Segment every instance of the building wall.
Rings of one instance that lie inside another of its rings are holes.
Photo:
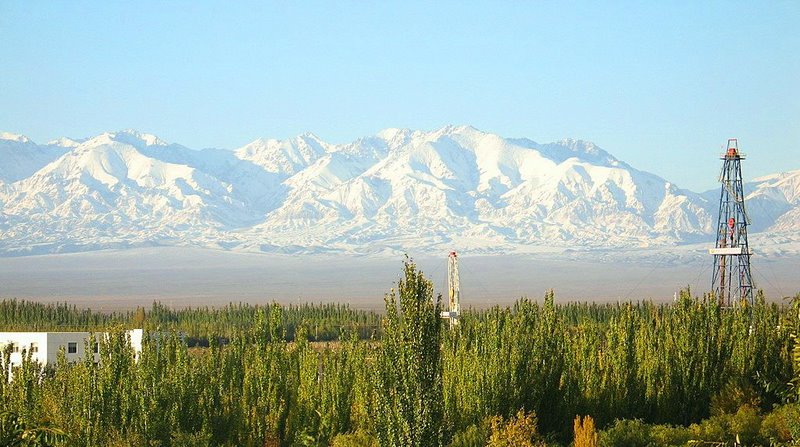
[[[39,332],[27,332],[23,333],[15,332],[0,332],[0,349],[4,350],[8,344],[13,344],[16,352],[12,352],[10,358],[12,365],[18,365],[22,363],[22,359],[23,351],[27,352],[34,348],[37,352],[32,353],[32,358],[37,361],[43,364],[47,363],[48,359],[47,348],[47,333]]]
[[[142,349],[143,329],[134,329],[126,331],[130,338],[130,343],[132,348],[136,354],[137,361],[139,353],[141,353]]]
[[[12,352],[10,360],[12,366],[21,365],[23,350],[29,351],[33,345],[38,352],[32,353],[32,358],[42,364],[55,363],[60,349],[64,349],[66,360],[70,362],[82,361],[85,357],[86,340],[90,337],[90,332],[0,332],[0,350],[4,349],[6,345],[12,344],[18,347],[18,352]],[[137,358],[142,349],[143,329],[135,329],[127,331],[130,338],[131,346]],[[92,352],[99,338],[108,335],[104,333],[95,333],[95,342],[89,345],[90,354],[94,356],[94,361],[99,361],[99,354]],[[69,353],[70,342],[75,344],[75,353]]]
[[[47,359],[48,363],[54,363],[57,359],[59,350],[63,347],[67,362],[75,362],[83,360],[85,355],[85,344],[90,335],[88,332],[47,332],[48,346]],[[69,353],[69,343],[75,343],[76,353]],[[98,356],[94,356],[96,361]],[[92,342],[91,346],[95,345]]]

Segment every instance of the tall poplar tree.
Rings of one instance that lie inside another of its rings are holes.
[[[441,296],[433,303],[433,283],[426,279],[411,260],[405,260],[404,265],[404,278],[398,282],[397,293],[393,290],[385,297],[386,311],[382,348],[377,363],[377,381],[374,412],[376,433],[382,446],[402,446],[417,447],[440,446],[443,442],[443,400],[441,343],[442,327],[440,318]]]

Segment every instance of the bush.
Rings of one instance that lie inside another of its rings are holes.
[[[691,424],[690,429],[693,439],[698,441],[713,442],[735,442],[738,437],[739,442],[745,445],[759,444],[764,439],[760,436],[761,422],[761,416],[758,410],[749,405],[743,405],[737,410],[735,414],[724,414],[711,417],[696,424]]]
[[[376,438],[363,431],[357,431],[353,433],[343,434],[336,435],[331,441],[331,447],[377,447],[378,443]]]
[[[778,407],[764,417],[760,429],[760,434],[762,438],[774,444],[779,443],[787,443],[793,441],[800,441],[800,404],[791,404]]]
[[[651,437],[650,433],[651,427],[639,419],[632,420],[616,420],[610,427],[600,432],[600,445],[607,447],[648,447]]]
[[[487,447],[543,447],[545,444],[538,434],[537,427],[537,418],[533,412],[527,414],[521,409],[514,418],[513,416],[508,422],[504,422],[502,418],[498,417],[492,418],[491,423],[491,435]]]
[[[490,435],[489,420],[480,424],[472,425],[463,431],[456,434],[448,447],[485,447]]]
[[[727,414],[717,416],[713,416],[689,427],[690,432],[692,436],[692,440],[710,442],[725,442],[733,439],[729,437],[731,420],[731,416]]]
[[[735,439],[737,435],[740,442],[746,445],[759,444],[762,440],[759,433],[762,422],[761,416],[756,408],[748,405],[743,405],[732,418],[731,423],[731,433]]]
[[[664,425],[655,425],[650,428],[650,441],[649,446],[654,447],[668,446],[673,447],[686,445],[691,439],[691,434],[688,428],[680,426]]]

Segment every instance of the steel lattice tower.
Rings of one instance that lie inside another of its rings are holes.
[[[458,266],[458,258],[456,252],[452,250],[448,257],[448,267],[447,280],[449,301],[448,304],[448,311],[441,311],[441,317],[449,319],[451,329],[458,324],[460,313],[460,282]]]
[[[741,170],[741,161],[745,158],[739,151],[737,139],[728,139],[726,152],[722,155],[723,165],[720,177],[721,189],[718,218],[716,229],[716,247],[709,252],[715,257],[712,275],[712,288],[715,296],[724,307],[744,303],[753,304],[753,284],[750,265],[751,251],[748,244],[747,227],[750,223],[745,209],[743,185]]]

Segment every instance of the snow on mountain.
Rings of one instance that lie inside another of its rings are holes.
[[[39,146],[30,141],[27,137],[6,132],[0,132],[0,183],[11,183],[28,177],[66,152],[66,149],[61,147]]]
[[[746,198],[746,208],[753,223],[754,231],[766,231],[776,233],[787,232],[796,232],[797,224],[800,214],[800,174],[800,170],[796,170],[757,178],[745,185],[746,191],[750,191]]]
[[[231,185],[185,164],[173,164],[142,153],[153,146],[166,147],[164,143],[150,135],[127,132],[108,133],[92,138],[77,146],[29,177],[14,183],[5,194],[0,239],[0,247],[10,251],[25,250],[28,245],[44,244],[45,250],[59,251],[64,246],[94,246],[99,241],[116,246],[130,244],[179,242],[185,238],[214,238],[217,232],[250,224],[259,217],[233,194]]]
[[[88,139],[73,139],[66,137],[62,137],[48,142],[47,141],[46,146],[53,146],[67,148],[73,148],[78,146],[86,141]]]
[[[337,244],[362,247],[374,243],[400,249],[407,244],[482,246],[484,250],[514,249],[522,245],[557,244],[580,247],[599,245],[653,244],[675,242],[707,233],[711,228],[711,219],[701,196],[678,189],[656,176],[633,169],[590,143],[572,140],[543,145],[527,140],[510,140],[469,127],[448,127],[432,132],[414,132],[391,129],[378,134],[379,146],[386,148],[384,157],[365,170],[355,169],[319,190],[297,189],[279,209],[267,216],[266,221],[255,228],[255,232],[275,235],[278,245],[301,241],[305,244],[326,247]],[[313,177],[314,170],[303,173]]]
[[[523,252],[548,247],[583,249],[610,247],[666,246],[707,240],[714,224],[716,203],[711,192],[702,195],[681,189],[655,175],[631,167],[590,142],[569,139],[542,145],[528,139],[508,139],[467,126],[449,126],[430,132],[391,128],[348,144],[332,145],[309,133],[287,140],[259,139],[236,150],[206,149],[198,151],[163,141],[153,135],[130,130],[102,134],[85,140],[59,139],[40,147],[22,136],[2,134],[0,148],[0,253],[38,253],[149,245],[185,245],[255,251],[313,252],[328,251],[364,252],[457,249],[475,252]],[[754,180],[747,206],[769,208],[771,217],[753,225],[769,231],[784,232],[800,208],[800,170]]]
[[[239,158],[250,161],[263,168],[268,172],[282,174],[290,176],[295,174],[307,167],[321,156],[327,152],[328,145],[320,140],[314,134],[306,134],[290,140],[258,139],[237,150],[236,153]]]
[[[26,144],[31,142],[26,136],[3,131],[0,134],[0,139],[5,141],[21,143]]]

